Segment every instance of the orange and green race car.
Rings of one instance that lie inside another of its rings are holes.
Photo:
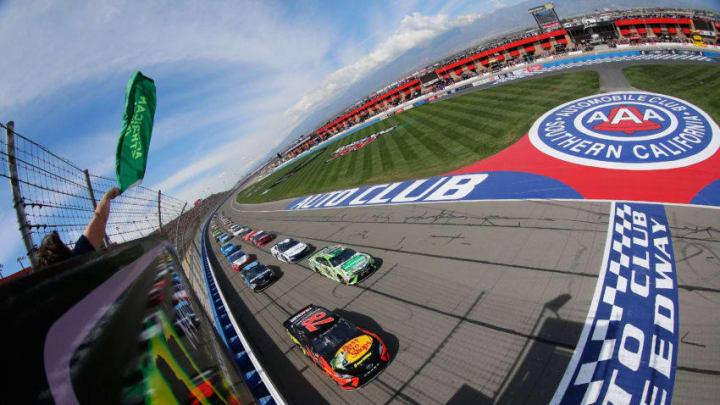
[[[386,346],[377,335],[356,326],[327,309],[311,304],[299,311],[284,322],[284,326],[292,341],[321,369],[334,380],[343,390],[354,390],[366,384],[376,377],[388,364],[390,357]]]

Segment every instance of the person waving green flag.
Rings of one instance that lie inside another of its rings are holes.
[[[154,81],[138,71],[131,78],[127,85],[125,106],[121,131],[118,141],[116,153],[116,176],[121,192],[131,187],[139,185],[142,181],[146,168],[148,151],[151,138],[156,102],[156,90]]]

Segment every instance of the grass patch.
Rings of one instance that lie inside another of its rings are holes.
[[[588,71],[543,77],[489,88],[437,103],[420,106],[367,127],[331,144],[313,161],[286,180],[263,194],[271,184],[310,156],[292,164],[238,194],[237,201],[241,203],[257,203],[371,184],[431,176],[454,170],[498,153],[524,136],[534,121],[548,110],[566,102],[595,93],[599,88],[598,73]],[[336,149],[394,125],[399,126],[365,147],[327,163],[326,161]]]
[[[623,72],[633,87],[644,90],[676,97],[683,99],[699,107],[709,114],[715,122],[720,122],[720,79],[720,67],[715,65],[647,65],[626,67]]]

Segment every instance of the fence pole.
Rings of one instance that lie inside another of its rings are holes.
[[[158,200],[157,198],[158,204],[158,218],[159,228],[159,232],[162,233],[162,227],[161,208],[161,190],[158,190]]]
[[[34,248],[30,232],[30,226],[27,222],[24,206],[19,184],[15,152],[14,121],[9,121],[6,125],[6,140],[8,151],[8,169],[10,180],[10,185],[13,197],[13,205],[15,209],[20,232],[30,261],[33,268],[37,268],[37,258],[34,252]]]
[[[86,169],[83,171],[85,178],[89,196],[91,201],[94,212],[97,208],[97,203],[94,195],[94,191],[92,187],[89,175],[89,171]],[[110,241],[106,233],[104,233],[103,238],[103,244],[105,248],[110,247]]]
[[[185,203],[178,218],[177,217],[176,226],[176,234],[175,238],[176,246],[176,252],[179,256],[180,253],[178,249],[179,229],[179,224],[182,218],[182,216],[187,204],[187,202],[185,202]]]

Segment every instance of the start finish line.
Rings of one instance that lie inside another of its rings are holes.
[[[672,396],[677,363],[679,320],[676,268],[668,223],[663,205],[614,203],[611,208],[611,217],[603,261],[590,309],[578,344],[565,374],[552,400],[551,404],[670,404]]]

